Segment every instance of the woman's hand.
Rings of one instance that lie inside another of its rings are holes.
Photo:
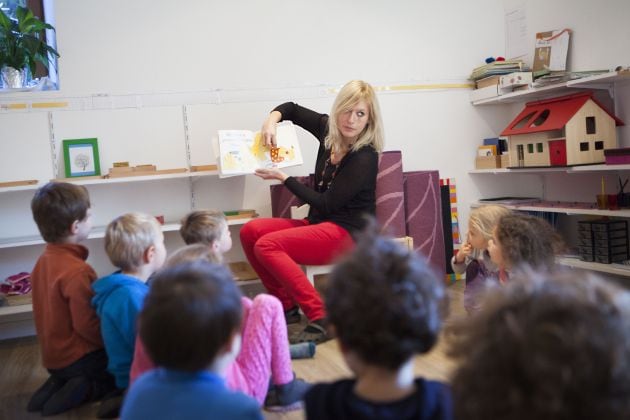
[[[284,182],[288,177],[288,175],[278,169],[274,168],[267,168],[263,169],[258,169],[255,171],[255,175],[263,179],[268,180],[278,180]]]
[[[276,147],[276,124],[281,120],[281,116],[280,112],[276,111],[272,111],[269,116],[265,121],[261,129],[261,134],[263,141],[264,145],[268,147]]]

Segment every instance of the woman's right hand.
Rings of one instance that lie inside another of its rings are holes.
[[[270,147],[276,147],[276,124],[281,120],[281,116],[280,112],[276,111],[272,111],[267,119],[265,120],[261,129],[261,135],[265,146]]]

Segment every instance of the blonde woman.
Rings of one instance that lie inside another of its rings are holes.
[[[258,170],[255,174],[264,179],[281,181],[294,194],[310,206],[308,218],[300,220],[273,218],[256,219],[245,225],[240,232],[241,241],[246,256],[269,292],[279,298],[283,305],[287,323],[300,322],[299,308],[308,317],[309,323],[303,331],[289,338],[292,343],[310,341],[317,343],[330,339],[323,324],[325,313],[323,301],[300,268],[299,264],[318,265],[327,264],[354,245],[353,235],[365,226],[364,215],[373,215],[375,211],[375,194],[378,159],[383,147],[383,130],[378,102],[373,88],[366,82],[355,80],[344,85],[335,99],[330,117],[289,102],[276,107],[263,123],[262,133],[266,146],[275,146],[276,123],[288,119],[311,133],[319,142],[313,188],[303,185],[294,178],[275,168]]]

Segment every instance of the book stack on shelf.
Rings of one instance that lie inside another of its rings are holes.
[[[500,89],[500,80],[501,76],[511,74],[517,72],[527,72],[529,69],[525,63],[521,60],[505,60],[501,61],[494,61],[474,69],[468,79],[475,81],[476,89],[470,92],[470,101],[474,101],[498,96],[502,93]]]

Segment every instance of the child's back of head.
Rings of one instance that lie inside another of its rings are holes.
[[[49,243],[53,243],[64,242],[71,234],[71,228],[74,222],[79,222],[85,220],[88,216],[88,212],[90,208],[90,199],[87,189],[83,186],[61,182],[50,182],[37,190],[31,202],[31,208],[33,217],[44,240]]]
[[[184,241],[187,245],[199,243],[210,245],[219,240],[222,234],[222,230],[227,224],[225,216],[222,212],[211,210],[199,210],[190,212],[181,221],[180,233]]]
[[[200,261],[204,261],[209,263],[220,264],[223,262],[223,257],[212,248],[200,243],[187,245],[179,249],[169,256],[165,264],[165,267],[170,267],[189,262]]]
[[[494,253],[490,245],[490,253],[493,260],[501,267],[512,270],[527,266],[536,269],[551,270],[555,265],[555,256],[564,248],[563,241],[548,222],[538,217],[516,213],[502,216],[495,230],[493,238],[495,248]]]
[[[445,296],[444,286],[427,264],[424,259],[389,239],[368,233],[359,242],[354,251],[333,270],[326,293],[326,305],[329,321],[334,328],[342,347],[352,351],[365,363],[395,371],[415,354],[430,351],[437,339],[441,324],[442,303]]]
[[[242,316],[241,295],[228,269],[224,266],[205,262],[194,262],[181,264],[159,271],[154,278],[139,319],[140,336],[149,355],[156,365],[171,369],[194,372],[206,369],[213,363],[240,328]]]
[[[105,238],[105,250],[113,265],[124,271],[136,270],[146,262],[145,254],[149,248],[157,246],[163,248],[163,236],[159,222],[154,216],[136,212],[131,212],[118,217],[108,224],[106,231]],[[166,257],[164,253],[160,258]],[[163,259],[157,268],[161,266]]]
[[[526,272],[527,278],[519,278],[489,295],[481,311],[474,317],[454,326],[450,353],[461,364],[452,381],[457,419],[572,419],[630,419],[630,295],[594,276],[581,276],[568,272],[549,274],[537,274]]]

